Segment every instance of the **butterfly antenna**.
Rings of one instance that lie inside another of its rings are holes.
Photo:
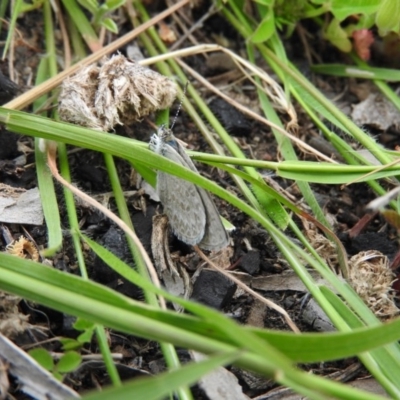
[[[186,95],[187,89],[189,82],[187,81],[184,88],[182,97],[179,104],[177,111],[170,128],[172,130],[177,120],[177,118],[182,107],[182,105]]]

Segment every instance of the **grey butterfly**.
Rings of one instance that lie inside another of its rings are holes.
[[[181,241],[191,245],[197,245],[206,250],[220,250],[228,245],[228,236],[220,218],[218,211],[208,192],[192,183],[179,178],[164,172],[158,170],[157,177],[157,192],[166,214],[173,232]],[[171,130],[162,125],[158,130],[157,134],[153,134],[150,141],[149,148],[158,154],[162,155],[168,159],[186,167],[193,171],[198,173],[197,169],[190,158],[174,136]]]

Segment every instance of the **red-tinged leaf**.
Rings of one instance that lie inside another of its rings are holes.
[[[366,29],[362,29],[353,32],[352,36],[353,40],[353,46],[355,51],[360,58],[365,61],[370,59],[370,48],[374,40],[373,34],[370,30]]]

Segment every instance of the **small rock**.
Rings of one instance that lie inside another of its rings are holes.
[[[241,269],[251,275],[254,275],[258,273],[260,268],[260,256],[259,251],[255,250],[250,250],[249,252],[244,254],[239,261],[238,266]]]
[[[200,272],[200,273],[194,285],[193,289],[192,300],[194,300],[217,309],[221,309],[230,302],[231,299],[236,290],[236,284],[223,275],[216,271],[205,269]]]
[[[221,98],[218,98],[213,100],[210,104],[210,109],[214,112],[218,119],[224,127],[229,133],[234,134],[240,136],[246,136],[250,134],[251,128],[251,124],[243,114],[230,104]]]

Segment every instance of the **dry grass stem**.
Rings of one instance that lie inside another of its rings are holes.
[[[14,241],[6,246],[7,253],[14,255],[20,258],[27,259],[31,259],[32,261],[39,262],[39,253],[34,243],[29,240],[21,235],[19,239]]]
[[[336,161],[313,148],[298,138],[277,125],[256,113],[247,108],[226,95],[196,72],[185,63],[180,60],[176,61],[196,79],[211,91],[245,114],[262,123],[278,131],[290,139],[295,143],[303,150],[315,155],[319,159],[326,161],[330,163],[338,164]]]
[[[318,254],[328,265],[332,271],[336,272],[340,270],[339,265],[339,256],[336,245],[330,240],[325,236],[320,233],[318,229],[312,222],[308,221],[303,218],[302,220],[304,228],[304,232],[312,247]]]
[[[64,69],[66,69],[70,67],[72,58],[71,52],[70,41],[68,37],[67,26],[66,28],[64,16],[61,10],[60,3],[59,5],[59,0],[55,0],[56,1],[50,3],[53,7],[58,20],[62,37],[63,46],[64,64]]]

